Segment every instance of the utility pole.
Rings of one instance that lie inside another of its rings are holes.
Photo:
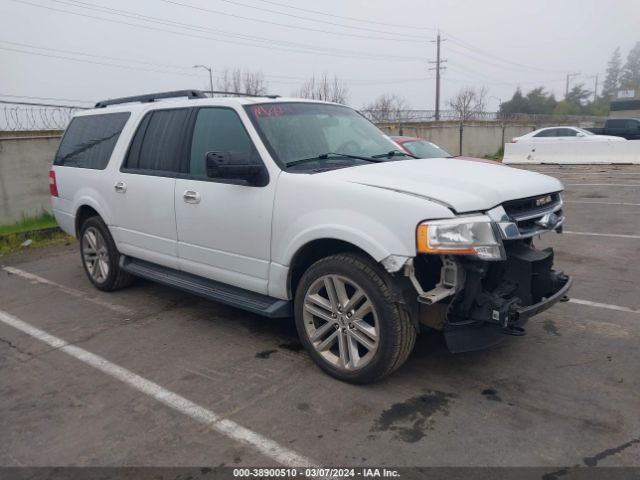
[[[566,77],[566,83],[565,100],[568,95],[569,91],[570,79],[580,75],[580,73],[568,73]]]
[[[447,39],[441,39],[440,32],[439,30],[435,42],[437,46],[437,50],[436,61],[429,61],[428,64],[435,64],[435,67],[428,69],[431,70],[435,70],[436,72],[435,115],[435,119],[437,122],[440,118],[440,87],[441,71],[445,68],[440,65],[448,60],[441,58],[441,42]],[[433,43],[435,41],[430,41]]]
[[[597,92],[598,86],[599,74],[596,74],[591,76],[587,77],[589,78],[593,78],[595,79],[594,92],[593,102],[595,103],[597,99]]]
[[[203,68],[207,70],[209,74],[210,86],[210,91],[214,91],[213,82],[212,70],[210,67],[203,65],[194,65],[193,68]]]

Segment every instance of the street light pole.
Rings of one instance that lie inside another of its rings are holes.
[[[210,86],[210,91],[214,91],[213,82],[212,70],[210,67],[203,65],[197,64],[199,65],[194,65],[193,68],[203,68],[207,70],[209,74]]]

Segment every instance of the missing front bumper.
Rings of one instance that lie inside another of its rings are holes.
[[[544,311],[565,298],[573,283],[573,279],[563,273],[552,270],[553,260],[553,249],[537,250],[529,243],[519,243],[511,245],[507,252],[507,261],[498,264],[483,262],[468,262],[464,265],[466,274],[465,287],[450,305],[447,323],[444,332],[448,347],[454,353],[486,348],[505,338],[505,334],[520,336],[525,334],[524,326],[531,317]]]

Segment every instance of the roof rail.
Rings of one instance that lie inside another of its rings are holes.
[[[163,92],[135,96],[112,99],[102,101],[95,103],[95,108],[103,108],[108,106],[134,102],[149,103],[161,99],[169,98],[188,97],[189,99],[208,98],[205,94],[232,95],[236,96],[253,97],[279,98],[279,95],[271,95],[267,94],[263,95],[258,95],[240,92],[220,91],[181,90],[177,91]]]
[[[137,102],[145,103],[152,102],[159,99],[183,97],[188,97],[189,99],[200,98],[207,98],[203,92],[198,90],[182,90],[178,91],[162,92],[157,93],[126,97],[101,101],[95,104],[95,108],[103,108],[112,105]]]
[[[202,91],[202,93],[214,94],[225,95],[229,95],[249,97],[270,98],[280,98],[280,95],[268,94],[252,94],[243,92],[223,91],[215,91],[209,90],[211,91]]]

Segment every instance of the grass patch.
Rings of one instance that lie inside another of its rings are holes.
[[[61,231],[42,233],[35,233],[27,237],[16,233],[3,236],[0,240],[0,257],[16,252],[23,251],[27,251],[40,248],[59,245],[67,245],[77,240]],[[26,240],[32,240],[28,246],[22,246]]]
[[[33,217],[25,217],[21,220],[15,223],[6,225],[0,225],[0,236],[6,236],[40,229],[56,227],[57,225],[55,218],[52,214],[45,210],[43,210],[41,214]]]
[[[498,161],[502,161],[504,156],[504,147],[501,147],[498,151],[491,155],[486,155],[482,158],[484,159]]]

